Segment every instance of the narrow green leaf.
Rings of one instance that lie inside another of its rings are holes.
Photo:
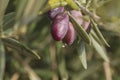
[[[0,80],[3,80],[5,68],[5,53],[4,46],[1,40],[0,41]]]
[[[41,7],[44,7],[41,5],[46,4],[44,3],[48,0],[40,1],[42,0],[27,0],[23,1],[25,0],[20,0],[19,6],[18,7],[18,11],[16,13],[16,20],[17,20],[15,24],[14,25],[14,29],[15,31],[22,27],[28,26],[26,25],[28,24],[37,18],[38,18],[38,13]],[[25,4],[22,4],[23,3]]]
[[[40,58],[40,56],[34,51],[29,48],[18,41],[14,39],[10,38],[1,38],[5,45],[18,51],[25,55],[28,55],[33,57],[33,56],[38,58],[39,60]]]
[[[1,23],[2,18],[3,19],[6,8],[8,4],[9,0],[0,0],[0,23]],[[0,25],[1,25],[2,24],[0,24]]]
[[[93,46],[99,55],[107,62],[109,62],[109,59],[103,46],[98,44],[96,40],[90,35],[92,43]]]
[[[18,0],[18,4],[19,3],[16,10],[16,20],[17,20],[21,17],[23,12],[24,12],[25,7],[28,1],[29,0]]]
[[[102,42],[101,41],[93,29],[92,29],[89,35],[91,35],[101,46],[102,44]]]
[[[87,62],[86,57],[85,44],[82,40],[80,43],[80,45],[78,49],[79,57],[84,68],[87,69]]]
[[[6,14],[3,19],[3,27],[4,25],[3,29],[5,30],[9,28],[13,27],[13,26],[15,19],[15,12],[11,12],[11,13]]]
[[[92,26],[94,30],[103,43],[109,47],[111,46],[107,43],[107,42],[98,28],[97,25],[93,20],[94,19],[90,19],[92,24]]]
[[[88,34],[81,25],[79,25],[73,16],[69,13],[70,18],[74,26],[74,27],[77,32],[82,38],[86,43],[91,44],[91,41]]]
[[[3,34],[2,35],[3,31],[3,19],[6,9],[6,8],[8,4],[9,0],[0,0],[0,38]]]

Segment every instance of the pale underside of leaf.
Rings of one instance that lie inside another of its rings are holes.
[[[99,44],[98,43],[94,38],[90,35],[92,43],[93,46],[99,55],[107,62],[109,62],[109,59],[103,46]]]
[[[101,46],[102,44],[102,42],[101,41],[93,29],[92,29],[89,35],[91,35]]]
[[[97,35],[103,43],[109,47],[111,46],[107,43],[107,42],[98,28],[97,25],[93,20],[94,19],[90,19],[92,24],[92,26]]]
[[[87,62],[86,57],[85,44],[82,40],[80,43],[80,45],[78,49],[79,57],[84,68],[87,69]]]

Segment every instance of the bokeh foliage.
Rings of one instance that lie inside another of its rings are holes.
[[[76,47],[76,41],[72,46],[64,47],[62,42],[57,42],[52,39],[50,32],[50,26],[51,22],[49,18],[48,17],[47,13],[41,14],[43,15],[38,15],[39,11],[44,8],[44,4],[45,5],[47,0],[0,0],[0,80],[89,80],[113,80],[119,80],[120,78],[119,73],[120,75],[120,67],[119,69],[120,63],[120,30],[120,9],[119,11],[120,5],[119,6],[120,0],[89,0],[85,0],[83,1],[88,1],[88,4],[81,2],[84,5],[89,5],[88,9],[92,12],[95,13],[100,16],[100,21],[96,23],[100,24],[99,28],[103,34],[103,35],[110,45],[110,47],[104,47],[108,56],[110,60],[110,62],[109,63],[104,61],[97,53],[93,48],[87,45],[86,44],[88,69],[85,70],[82,66],[81,62],[78,55]]]

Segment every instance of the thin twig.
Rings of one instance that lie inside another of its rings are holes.
[[[99,18],[96,14],[94,14],[87,9],[87,8],[83,6],[76,0],[75,1],[76,3],[82,11],[91,17],[96,21],[100,20],[100,16]]]
[[[105,73],[106,80],[112,80],[112,76],[111,72],[110,65],[108,62],[104,62],[103,65]]]

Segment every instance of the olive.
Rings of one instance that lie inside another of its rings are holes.
[[[53,37],[54,40],[58,41],[62,40],[65,36],[68,30],[69,22],[69,17],[67,13],[65,12],[57,14],[52,23],[51,28],[51,33]]]
[[[64,42],[62,43],[66,43],[68,45],[72,45],[75,39],[75,31],[72,23],[70,21],[69,23],[69,28],[66,35],[65,36],[62,41]]]
[[[57,14],[65,12],[64,11],[64,7],[60,7],[53,9],[48,12],[48,14],[49,18],[53,20]]]

